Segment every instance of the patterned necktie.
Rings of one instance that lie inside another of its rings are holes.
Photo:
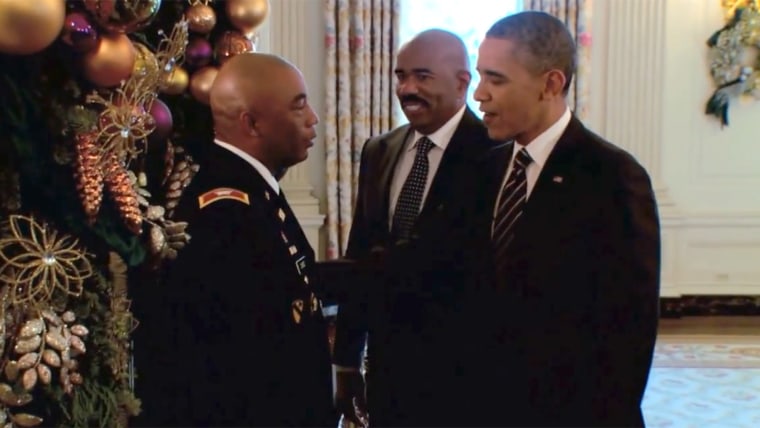
[[[404,183],[398,198],[393,217],[391,235],[397,240],[405,240],[409,238],[413,226],[419,212],[426,183],[429,168],[429,164],[427,155],[434,145],[431,140],[424,136],[416,142],[416,154],[412,168]]]
[[[508,248],[514,236],[515,230],[523,211],[527,196],[527,189],[526,168],[532,161],[528,151],[524,148],[519,151],[515,157],[509,178],[501,191],[498,209],[495,216],[492,240],[497,271],[500,275],[506,265]]]

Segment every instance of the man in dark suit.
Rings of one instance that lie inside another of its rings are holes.
[[[210,145],[201,169],[184,194],[175,214],[178,220],[187,221],[192,240],[170,268],[164,285],[154,292],[164,298],[159,313],[147,313],[141,321],[145,342],[137,341],[138,395],[142,398],[144,418],[139,422],[154,426],[335,426],[337,419],[332,403],[332,384],[326,324],[321,314],[320,287],[314,276],[314,253],[276,181],[286,168],[305,160],[313,139],[318,118],[307,101],[306,87],[301,73],[291,64],[276,56],[260,54],[241,54],[227,61],[217,75],[209,96],[217,138]]]
[[[492,150],[490,176],[484,177],[492,185],[484,212],[483,239],[492,243],[483,259],[492,260],[489,277],[478,301],[482,327],[472,337],[482,355],[483,378],[500,392],[481,405],[484,410],[501,412],[502,426],[642,426],[641,401],[647,382],[657,330],[660,269],[660,235],[655,197],[647,172],[631,155],[585,128],[569,109],[565,100],[574,73],[576,52],[573,39],[562,22],[548,14],[532,11],[508,16],[492,25],[480,47],[477,67],[482,79],[475,92],[491,139],[509,142]]]
[[[462,363],[459,344],[466,332],[458,317],[460,300],[472,273],[472,248],[478,178],[482,173],[477,167],[492,144],[482,123],[465,105],[470,77],[466,48],[457,35],[440,30],[428,30],[418,35],[399,50],[397,58],[397,95],[409,124],[366,141],[362,153],[356,208],[346,255],[368,270],[374,280],[356,284],[339,304],[334,357],[338,372],[336,395],[338,406],[345,416],[357,423],[352,401],[363,407],[363,382],[358,370],[366,335],[368,360],[367,391],[370,425],[378,426],[468,425],[461,403],[467,392],[461,385]]]

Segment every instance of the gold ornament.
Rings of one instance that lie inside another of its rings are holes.
[[[66,295],[80,296],[84,280],[92,275],[93,270],[85,252],[79,248],[78,240],[66,235],[60,234],[44,223],[40,224],[31,217],[19,215],[11,215],[5,224],[6,236],[0,239],[0,280],[8,284],[8,299],[13,305],[29,304],[35,306],[43,306],[49,303],[55,292],[60,292]]]
[[[84,5],[99,25],[109,31],[123,33],[131,33],[141,29],[148,25],[157,14],[161,4],[161,0],[85,0]]]
[[[133,43],[136,53],[136,58],[131,75],[135,75],[144,78],[154,78],[159,72],[159,67],[157,59],[155,55],[148,47],[141,43]]]
[[[269,0],[228,0],[226,6],[226,11],[232,25],[246,35],[249,35],[263,23],[267,17],[269,12]]]
[[[214,9],[203,3],[198,3],[191,6],[185,13],[186,18],[188,21],[188,27],[190,31],[200,34],[209,34],[216,24],[216,15]]]
[[[120,34],[107,35],[102,35],[97,48],[85,54],[82,60],[82,67],[86,78],[91,82],[98,86],[106,88],[115,86],[130,76],[134,67],[136,56],[136,51],[131,41],[126,35]]]
[[[227,31],[220,36],[215,45],[215,55],[218,63],[221,65],[233,56],[240,54],[254,51],[254,43],[241,33],[236,31]]]
[[[28,55],[36,53],[48,47],[59,35],[63,27],[65,15],[65,0],[0,0],[0,52],[17,55]]]
[[[99,164],[100,156],[100,152],[97,146],[97,133],[77,134],[74,147],[75,155],[75,169],[74,174],[77,187],[84,211],[89,223],[93,224],[98,214],[101,205],[103,192],[103,179],[102,170]]]
[[[161,86],[161,92],[171,95],[178,95],[183,93],[187,89],[189,82],[189,75],[182,67],[175,67]]]
[[[192,76],[190,82],[190,91],[194,98],[204,104],[209,104],[209,93],[214,80],[218,72],[217,67],[207,66],[195,71]]]

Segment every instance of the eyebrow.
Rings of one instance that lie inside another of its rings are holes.
[[[432,74],[432,70],[428,68],[414,68],[410,71],[413,73],[428,73]],[[395,75],[396,74],[402,73],[406,72],[402,69],[398,68],[394,70]]]
[[[488,69],[482,70],[479,68],[475,69],[480,73],[486,76],[493,77],[502,78],[506,78],[508,77],[504,74],[496,71]]]

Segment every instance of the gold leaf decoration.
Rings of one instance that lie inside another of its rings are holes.
[[[0,281],[8,284],[8,301],[14,305],[29,304],[39,306],[45,306],[57,291],[66,295],[79,296],[82,292],[84,280],[93,275],[93,269],[85,251],[80,248],[78,240],[64,234],[60,234],[45,223],[40,224],[31,217],[20,215],[11,215],[4,226],[5,236],[0,239]]]

